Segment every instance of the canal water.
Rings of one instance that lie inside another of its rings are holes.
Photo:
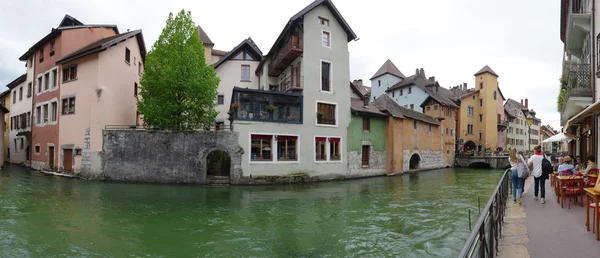
[[[106,183],[46,176],[15,166],[7,166],[0,173],[0,257],[241,257],[309,257],[320,256],[343,257],[380,256],[411,257],[450,257],[458,254],[468,236],[468,208],[473,212],[472,224],[477,220],[477,198],[480,197],[484,206],[500,178],[502,171],[492,170],[443,169],[395,177],[380,177],[349,181],[287,186],[215,187]]]

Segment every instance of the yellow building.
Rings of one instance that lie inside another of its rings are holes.
[[[504,117],[504,109],[502,104],[504,98],[498,86],[498,75],[487,65],[475,74],[475,87],[470,89],[463,88],[460,95],[460,101],[459,133],[460,150],[469,153],[473,153],[477,155],[482,155],[486,150],[491,151],[495,151],[499,148],[503,148],[504,142],[502,138],[502,133]]]
[[[6,112],[4,116],[5,125],[3,147],[4,159],[5,161],[9,160],[10,154],[10,149],[9,151],[10,145],[9,137],[10,131],[10,113]],[[9,89],[1,93],[0,94],[0,104],[1,104],[5,107],[10,110],[11,97],[10,90],[10,89]]]

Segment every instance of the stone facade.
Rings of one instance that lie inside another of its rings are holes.
[[[238,184],[243,183],[241,164],[241,157],[243,151],[238,144],[239,133],[227,131],[207,132],[171,132],[116,130],[105,130],[102,160],[102,169],[100,173],[88,172],[81,172],[82,176],[94,179],[128,182],[173,183],[203,184],[206,182],[207,164],[206,160],[209,153],[215,150],[219,150],[227,152],[231,158],[230,177],[231,184]]]
[[[369,157],[370,157],[369,161],[370,163],[368,167],[362,167],[361,163],[362,161],[362,153],[359,151],[352,151],[348,152],[348,162],[349,178],[356,177],[365,177],[374,176],[385,175],[386,159],[386,151],[377,151],[373,148],[370,148]],[[366,143],[363,145],[369,145],[370,141]]]
[[[418,170],[444,168],[443,161],[443,155],[442,151],[438,150],[408,150],[404,149],[403,154],[404,161],[403,163],[404,171],[410,171],[410,159],[414,154],[419,155],[420,160],[419,164],[417,168]]]

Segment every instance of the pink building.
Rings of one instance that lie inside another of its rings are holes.
[[[139,118],[136,105],[139,81],[144,68],[146,50],[141,29],[100,39],[65,56],[55,63],[64,67],[77,67],[77,79],[61,85],[59,101],[61,108],[59,131],[59,170],[88,173],[100,171],[101,163],[100,153],[102,153],[103,131],[107,125],[137,125]]]

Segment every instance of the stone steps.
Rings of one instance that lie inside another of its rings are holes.
[[[229,176],[207,176],[206,180],[206,184],[213,185],[228,185],[230,184],[230,180]]]

